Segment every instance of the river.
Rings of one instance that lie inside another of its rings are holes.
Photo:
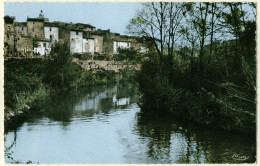
[[[37,112],[42,112],[33,114],[17,126],[5,133],[5,162],[10,163],[69,164],[92,163],[118,163],[122,164],[127,163],[203,163],[251,163],[256,161],[255,157],[256,151],[256,139],[252,137],[236,133],[232,133],[177,120],[170,117],[158,118],[144,116],[139,113],[141,111],[137,103],[139,98],[135,85],[128,83],[123,84],[99,86],[74,90],[57,95],[50,100],[39,103]]]

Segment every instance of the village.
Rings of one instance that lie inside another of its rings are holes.
[[[13,58],[24,58],[45,57],[49,55],[51,51],[51,47],[57,43],[66,43],[69,45],[71,54],[76,54],[85,55],[92,58],[97,57],[102,60],[109,59],[106,57],[111,57],[114,55],[118,54],[118,48],[125,49],[129,49],[131,48],[141,54],[148,52],[145,43],[145,38],[143,37],[138,38],[136,37],[121,35],[117,33],[110,32],[110,29],[106,30],[97,29],[93,26],[89,24],[79,23],[67,23],[58,21],[50,22],[48,18],[45,18],[42,10],[41,9],[39,16],[40,17],[32,18],[27,17],[27,22],[16,22],[15,17],[7,16],[4,17],[4,59]]]

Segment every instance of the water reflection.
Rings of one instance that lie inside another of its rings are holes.
[[[177,120],[172,117],[165,117],[153,116],[140,113],[140,109],[137,104],[139,97],[136,91],[136,86],[132,84],[120,84],[110,86],[108,85],[81,89],[77,91],[73,90],[68,92],[63,92],[50,100],[40,103],[36,110],[42,114],[32,114],[23,122],[5,134],[5,157],[6,161],[15,163],[20,162],[35,162],[51,164],[60,163],[140,163],[246,163],[255,162],[256,142],[254,138],[233,133],[224,132],[220,130],[214,130],[198,125]],[[234,159],[234,154],[250,157],[245,160],[238,160]]]
[[[240,134],[225,132],[221,130],[213,129],[198,125],[199,124],[184,123],[177,120],[172,117],[160,117],[154,118],[150,116],[139,115],[138,118],[137,128],[138,132],[142,137],[146,137],[150,140],[148,145],[148,157],[156,161],[164,161],[164,163],[246,163],[251,163],[256,161],[255,157],[256,151],[256,146],[254,137],[245,136]],[[234,158],[234,154],[238,154],[241,156],[247,156],[248,159],[244,160],[239,160]]]

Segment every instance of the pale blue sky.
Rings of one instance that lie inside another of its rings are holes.
[[[4,15],[15,16],[17,21],[23,22],[26,21],[27,16],[32,17],[38,17],[41,9],[43,12],[45,17],[49,18],[49,21],[58,21],[78,23],[78,22],[90,24],[98,28],[105,29],[109,29],[113,32],[117,32],[121,34],[125,34],[126,29],[125,28],[129,21],[135,14],[136,9],[140,9],[142,7],[141,3],[118,3],[112,2],[114,3],[105,2],[107,3],[101,2],[102,3],[94,2],[80,2],[70,3],[66,2],[62,3],[39,3],[33,2],[35,3],[23,2],[22,3],[16,2],[6,2],[4,6]]]

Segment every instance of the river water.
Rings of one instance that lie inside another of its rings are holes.
[[[151,117],[146,117],[140,114],[140,109],[137,104],[139,97],[134,85],[128,83],[123,84],[100,86],[65,92],[56,96],[50,101],[39,103],[38,113],[32,114],[24,122],[9,130],[5,135],[5,160],[8,164],[17,162],[22,163],[57,164],[84,163],[158,163],[248,163],[255,162],[256,146],[256,140],[252,137],[235,133],[231,133],[220,130],[208,128],[200,125],[177,121],[170,117],[159,118]]]

